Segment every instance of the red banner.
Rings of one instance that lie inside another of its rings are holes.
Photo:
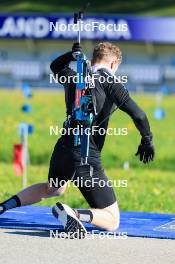
[[[14,155],[13,162],[14,168],[14,172],[16,176],[22,176],[23,170],[23,148],[22,144],[15,144],[14,147]]]

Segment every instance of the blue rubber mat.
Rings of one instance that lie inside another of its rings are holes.
[[[121,212],[121,222],[120,227],[116,232],[120,234],[122,232],[127,233],[128,236],[141,237],[159,238],[170,239],[175,239],[175,215],[165,214],[142,213],[138,212]],[[60,222],[59,222],[53,217],[51,212],[51,208],[47,207],[27,206],[23,207],[10,210],[0,216],[0,228],[20,229],[33,230],[56,230],[63,231],[63,228]],[[103,231],[103,230],[89,224],[85,224],[88,231],[96,233]]]

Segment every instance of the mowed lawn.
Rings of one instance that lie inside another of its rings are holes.
[[[141,164],[135,155],[140,139],[139,134],[130,118],[124,113],[120,111],[115,112],[110,122],[110,127],[123,128],[128,128],[128,136],[108,136],[102,154],[102,158],[106,173],[109,178],[116,181],[117,187],[114,188],[117,195],[121,210],[128,211],[139,211],[169,213],[175,213],[175,205],[174,201],[175,193],[175,155],[174,140],[175,142],[174,127],[175,115],[174,102],[175,96],[165,96],[163,102],[163,107],[166,112],[166,118],[160,121],[153,119],[153,113],[156,106],[155,95],[138,95],[133,97],[146,112],[150,121],[156,148],[156,158],[154,163],[147,165]],[[28,114],[22,113],[21,106],[26,102],[20,90],[18,91],[7,91],[1,90],[0,93],[0,161],[0,201],[19,191],[22,187],[22,178],[14,176],[12,163],[13,157],[13,145],[20,142],[18,131],[18,127],[19,123],[25,121],[34,125],[34,134],[29,137],[30,165],[28,176],[28,185],[46,181],[47,177],[49,161],[53,146],[59,136],[54,135],[50,136],[49,129],[50,126],[56,126],[61,127],[65,117],[64,96],[62,92],[37,91],[29,102],[32,106],[32,113]],[[51,198],[40,203],[42,205],[53,205],[58,199],[72,206],[77,207],[81,206],[88,207],[82,196],[76,188],[71,186],[63,196],[59,198]],[[129,170],[124,170],[123,165],[126,160],[130,166]],[[122,187],[122,181],[127,181],[127,187]]]

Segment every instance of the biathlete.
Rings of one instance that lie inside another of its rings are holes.
[[[51,158],[47,182],[33,185],[23,190],[9,199],[0,204],[0,214],[4,213],[5,211],[16,207],[34,204],[39,202],[43,199],[63,194],[66,190],[68,180],[80,178],[84,180],[84,184],[78,187],[89,205],[90,209],[71,209],[68,205],[57,203],[52,209],[53,215],[61,221],[66,231],[71,233],[80,232],[85,234],[86,230],[82,222],[87,222],[109,231],[114,231],[119,227],[120,219],[120,214],[118,205],[113,188],[107,184],[108,180],[101,163],[101,153],[105,140],[105,135],[98,132],[102,128],[107,130],[110,116],[116,106],[131,117],[141,136],[141,140],[136,154],[142,163],[147,163],[154,160],[154,154],[153,137],[147,117],[143,111],[130,96],[128,91],[123,84],[115,81],[115,74],[122,60],[121,50],[116,46],[108,42],[104,42],[96,45],[94,49],[91,64],[91,70],[96,75],[94,92],[95,93],[97,114],[93,121],[92,126],[98,127],[95,133],[90,135],[90,142],[88,162],[93,168],[93,173],[91,176],[86,169],[79,170],[80,160],[80,146],[74,146],[74,142],[73,134],[67,134],[59,138],[54,148]],[[71,51],[60,56],[51,63],[50,68],[55,75],[67,77],[76,75],[76,71],[72,69],[69,65],[71,61],[75,61],[74,53],[78,51],[82,52],[81,46],[76,42]],[[68,118],[72,115],[75,99],[75,92],[76,86],[74,82],[64,83],[65,95],[65,101]],[[100,75],[105,78],[109,77],[114,79],[112,83],[107,81],[100,83]],[[86,180],[94,181],[95,178],[95,184],[86,185]],[[72,121],[68,125],[73,128],[76,122]],[[102,188],[98,182],[102,181],[105,183]]]

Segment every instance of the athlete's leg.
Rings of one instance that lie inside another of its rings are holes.
[[[109,231],[113,231],[117,229],[119,227],[120,219],[120,214],[117,202],[116,202],[111,205],[103,209],[90,209],[91,213],[92,211],[93,218],[91,222],[93,224],[99,227],[104,228]]]
[[[117,201],[114,193],[113,189],[106,184],[103,188],[99,186],[97,180],[97,185],[94,186],[94,188],[89,187],[87,188],[84,186],[79,188],[86,200],[89,204],[91,208],[87,209],[71,209],[70,207],[66,206],[66,212],[69,216],[73,216],[77,218],[81,221],[91,223],[97,226],[105,229],[109,231],[113,231],[117,229],[119,227],[120,219],[120,214]],[[106,183],[107,183],[107,179],[103,171],[99,171],[98,174],[98,178],[96,173],[94,176],[97,179],[102,180]],[[57,205],[53,207],[53,211],[58,213],[53,214],[59,218],[59,204],[57,207]],[[66,227],[69,223],[68,224],[66,220],[65,225]],[[85,174],[84,176],[89,180]]]
[[[66,189],[67,184],[64,185],[59,188],[50,187],[49,183],[40,183],[31,186],[25,189],[13,196],[7,200],[1,203],[0,204],[0,214],[4,213],[7,210],[17,207],[21,206],[30,205],[39,202],[43,199],[55,196],[58,196],[64,193]]]
[[[89,222],[99,227],[107,229],[108,231],[112,231],[116,230],[119,226],[120,218],[119,208],[114,191],[104,172],[101,162],[100,158],[100,154],[96,151],[90,150],[89,162],[94,169],[94,172],[92,177],[82,168],[77,171],[77,179],[81,178],[84,179],[83,186],[78,186],[81,192],[88,203],[91,209],[82,209],[78,210],[77,217],[82,221]]]
[[[89,172],[86,168],[82,166],[78,166],[80,163],[80,154],[79,150],[74,150],[72,156],[70,155],[71,151],[68,150],[64,159],[62,165],[62,173],[65,175],[71,175],[73,171],[73,167],[77,168],[73,180],[79,180],[80,185],[79,188],[84,197],[88,203],[91,209],[86,209],[74,210],[66,205],[60,205],[58,202],[53,208],[53,213],[55,217],[62,221],[65,228],[65,230],[73,231],[77,229],[82,229],[80,221],[88,222],[105,229],[109,231],[113,231],[117,229],[119,225],[119,214],[118,203],[117,205],[115,194],[111,186],[107,185],[108,181],[101,164],[99,152],[90,150],[89,163],[93,166],[94,170],[93,177],[90,176]],[[105,183],[102,188],[99,183],[101,180]],[[81,185],[83,181],[83,187]]]
[[[102,209],[81,209],[75,210],[64,204],[57,203],[52,209],[53,215],[61,221],[65,229],[65,232],[70,234],[69,235],[73,233],[79,233],[79,238],[81,238],[85,236],[86,230],[81,222],[82,221],[86,222],[91,223],[101,228],[103,228],[111,232],[116,230],[119,226],[119,212],[117,204],[117,202],[116,202],[110,206],[107,207]]]
[[[61,140],[58,140],[55,146],[51,157],[48,176],[48,182],[46,183],[41,183],[33,185],[18,193],[17,195],[21,201],[21,205],[28,205],[39,202],[43,199],[55,196],[58,196],[64,193],[66,189],[67,185],[67,181],[62,173],[62,165],[63,161],[62,160],[64,156],[66,154],[60,141]],[[59,182],[57,183],[59,184],[51,184],[55,182],[55,183]]]
[[[60,195],[64,192],[66,188],[67,183],[66,185],[67,180],[64,179],[64,175],[62,173],[62,160],[63,154],[67,155],[66,154],[63,148],[58,139],[58,141],[56,144],[50,161],[50,165],[48,179],[48,183],[41,183],[33,185],[27,188],[20,192],[16,195],[13,196],[9,199],[0,204],[0,214],[9,209],[15,208],[15,207],[33,204],[41,201],[42,199]],[[51,185],[50,182],[52,180],[56,180],[57,178],[59,183],[62,179],[62,184],[60,184],[56,186]]]
[[[43,199],[55,196],[58,196],[64,193],[66,189],[67,184],[59,188],[51,187],[50,187],[49,183],[40,183],[31,186],[23,190],[17,194],[21,202],[21,205],[28,205],[40,202]]]

